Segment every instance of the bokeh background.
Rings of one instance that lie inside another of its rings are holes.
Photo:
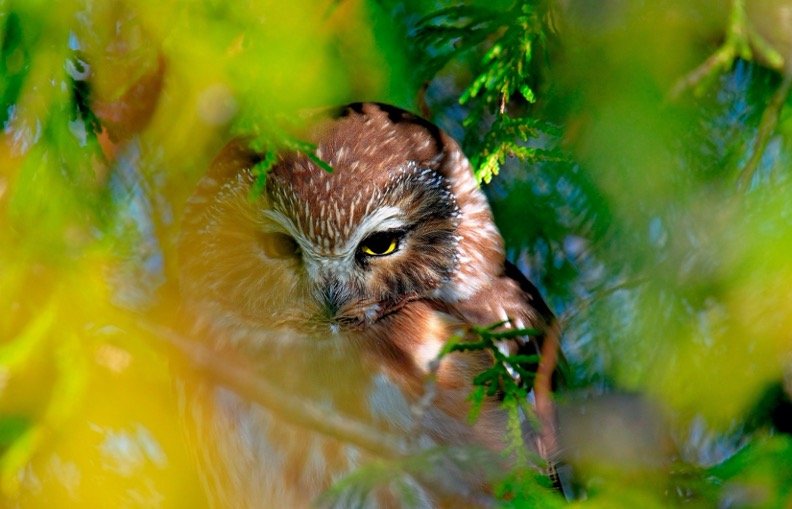
[[[785,0],[498,0],[453,2],[430,0],[179,1],[175,0],[0,0],[0,505],[8,507],[203,507],[206,503],[180,428],[169,366],[173,347],[155,331],[170,328],[178,309],[176,244],[183,205],[214,155],[235,134],[251,135],[262,146],[312,109],[371,99],[401,106],[433,120],[462,142],[490,199],[510,256],[540,288],[563,323],[562,348],[568,360],[566,385],[556,393],[566,462],[573,468],[578,499],[568,503],[584,507],[792,507],[792,98],[792,2]],[[503,506],[545,507],[568,504],[552,491],[523,494],[514,488]]]

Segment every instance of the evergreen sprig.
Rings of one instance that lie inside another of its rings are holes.
[[[471,405],[469,420],[474,423],[480,413],[485,397],[501,396],[504,408],[508,411],[510,418],[510,426],[517,433],[509,447],[515,451],[525,449],[521,430],[522,421],[520,410],[524,411],[525,417],[535,421],[533,411],[527,403],[528,393],[535,377],[532,367],[538,363],[539,359],[538,355],[508,354],[503,352],[499,346],[501,342],[521,338],[540,335],[541,331],[537,329],[502,329],[507,322],[501,322],[485,327],[471,327],[471,332],[479,339],[471,341],[459,336],[454,336],[446,343],[439,357],[455,352],[488,351],[495,359],[491,366],[475,376],[472,382],[474,387],[470,397]]]
[[[488,351],[494,359],[492,365],[474,377],[472,382],[474,387],[469,397],[471,405],[468,419],[473,423],[478,417],[486,397],[499,397],[507,416],[504,454],[513,459],[513,467],[498,486],[497,497],[504,501],[522,497],[523,492],[531,493],[542,484],[544,477],[536,467],[545,461],[537,454],[531,452],[531,448],[527,442],[526,420],[530,429],[537,430],[541,426],[528,398],[535,376],[534,370],[539,361],[539,355],[510,354],[504,353],[499,346],[501,342],[542,335],[541,330],[531,328],[511,329],[502,328],[509,322],[501,322],[485,327],[470,327],[474,340],[458,335],[451,338],[440,353],[440,358],[453,352]]]
[[[473,78],[459,96],[459,103],[467,108],[463,126],[466,131],[465,152],[470,156],[478,181],[488,183],[498,172],[509,156],[525,161],[534,161],[560,158],[553,152],[539,150],[529,144],[554,128],[529,115],[528,106],[536,101],[536,94],[531,84],[536,78],[536,54],[545,44],[545,28],[541,21],[539,4],[534,0],[520,0],[512,3],[505,9],[470,6],[452,9],[442,9],[422,19],[419,25],[417,41],[423,47],[428,48],[432,57],[428,59],[425,68],[428,75],[434,75],[453,59],[464,59],[474,54],[471,65]]]
[[[275,120],[267,118],[254,120],[244,119],[239,123],[253,135],[250,141],[251,148],[263,155],[260,160],[251,170],[255,179],[250,191],[251,200],[257,198],[263,191],[266,185],[267,175],[278,162],[278,154],[285,151],[302,153],[320,168],[329,173],[333,172],[333,167],[316,154],[316,145],[299,137],[289,134],[289,130],[295,130],[296,124],[281,118]],[[244,130],[240,129],[240,134],[245,134]]]

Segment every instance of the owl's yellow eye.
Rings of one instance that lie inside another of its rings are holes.
[[[360,250],[364,255],[371,256],[383,256],[391,254],[397,250],[400,238],[400,232],[378,232],[367,237],[360,245]]]

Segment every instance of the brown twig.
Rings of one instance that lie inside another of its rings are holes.
[[[416,100],[418,107],[421,116],[427,119],[432,119],[432,113],[426,99],[426,96],[430,82],[425,80],[417,92]]]
[[[556,422],[554,405],[552,399],[552,376],[555,370],[558,359],[560,329],[558,321],[554,321],[547,331],[542,345],[539,364],[534,383],[534,389],[536,413],[540,424],[539,437],[537,443],[540,455],[544,458],[552,471],[553,465],[553,458],[558,451],[556,436]]]

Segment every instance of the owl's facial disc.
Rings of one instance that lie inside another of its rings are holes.
[[[400,297],[373,283],[378,271],[392,269],[399,259],[405,256],[410,246],[411,225],[406,222],[403,212],[393,207],[384,207],[362,220],[360,225],[343,245],[329,253],[314,245],[306,261],[306,268],[314,288],[314,292],[330,323],[348,326],[359,326],[372,323],[380,318]]]
[[[384,205],[365,216],[344,241],[337,244],[330,244],[306,234],[291,216],[275,210],[264,211],[264,215],[269,221],[271,231],[260,233],[262,247],[266,256],[274,258],[293,258],[298,261],[305,281],[321,312],[319,319],[329,321],[333,329],[343,326],[358,326],[374,322],[401,297],[375,281],[377,272],[395,269],[394,263],[407,254],[406,250],[411,247],[410,237],[414,226],[408,222],[407,214],[401,207]]]
[[[293,238],[300,249],[302,282],[322,313],[315,318],[328,322],[331,327],[365,327],[395,313],[411,300],[436,298],[443,286],[449,283],[459,263],[458,254],[460,210],[447,179],[428,162],[402,161],[390,167],[382,167],[370,178],[359,173],[351,150],[347,149],[346,164],[335,166],[332,175],[300,158],[284,160],[282,171],[268,181],[266,188],[274,206],[263,213],[281,230]],[[366,147],[357,147],[362,151],[354,157],[364,157]],[[342,148],[335,147],[333,153],[340,153]]]

